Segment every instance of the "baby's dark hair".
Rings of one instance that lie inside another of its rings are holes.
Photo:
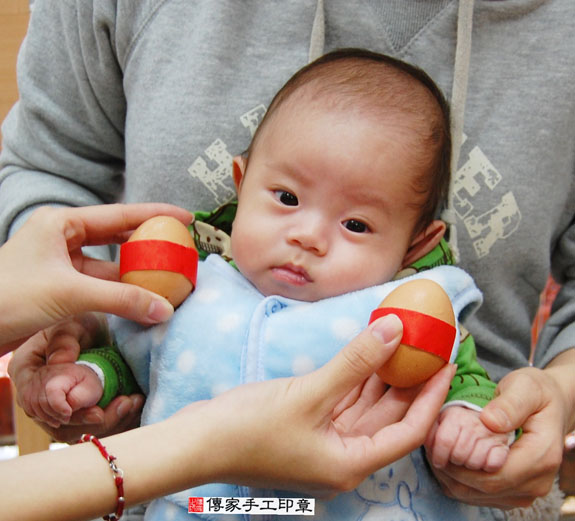
[[[331,52],[310,63],[293,75],[275,96],[256,132],[247,153],[247,157],[257,144],[259,135],[280,108],[288,101],[306,101],[336,110],[341,109],[358,112],[363,117],[382,118],[408,130],[412,139],[409,144],[410,151],[415,150],[415,166],[420,172],[412,182],[415,192],[426,196],[425,200],[413,203],[421,212],[414,235],[425,229],[436,216],[441,205],[445,200],[449,189],[451,145],[448,104],[439,88],[423,70],[395,58],[362,49],[349,48]]]

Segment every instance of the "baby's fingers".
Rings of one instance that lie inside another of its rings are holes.
[[[478,440],[475,445],[469,457],[464,463],[465,467],[471,470],[483,470],[487,472],[495,472],[503,466],[507,458],[509,451],[509,447],[505,436],[492,434],[491,436]]]
[[[59,375],[50,379],[46,385],[46,402],[43,407],[44,413],[60,424],[65,424],[69,422],[71,415],[73,411],[67,399],[67,395],[71,388],[73,388],[73,383],[67,375]],[[46,422],[53,426],[52,423]]]
[[[48,425],[51,427],[58,427],[60,423],[55,417],[54,412],[48,402],[46,395],[46,385],[45,381],[40,374],[36,373],[33,378],[34,382],[20,394],[18,396],[18,403],[27,415],[34,420]]]
[[[100,381],[97,375],[89,368],[85,368],[87,373],[83,379],[68,392],[67,397],[67,401],[73,410],[74,412],[97,405],[101,398],[103,393],[103,389]]]
[[[510,450],[509,446],[500,446],[493,447],[489,452],[485,466],[482,468],[487,472],[494,473],[501,469],[504,465],[507,460],[508,455]]]
[[[432,465],[438,468],[444,468],[450,460],[452,456],[454,448],[457,446],[457,442],[460,435],[460,431],[459,426],[455,425],[451,428],[445,428],[445,425],[439,424],[434,436],[433,443],[430,448],[429,453],[429,458]]]

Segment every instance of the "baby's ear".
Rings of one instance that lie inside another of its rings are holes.
[[[246,158],[242,155],[233,157],[233,179],[237,190],[239,193],[240,186],[245,173],[246,162]]]
[[[445,234],[446,228],[446,224],[440,220],[435,220],[415,237],[410,246],[402,262],[402,269],[421,258],[434,249],[439,243]]]

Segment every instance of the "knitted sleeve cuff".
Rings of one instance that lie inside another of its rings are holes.
[[[103,377],[103,395],[97,405],[103,408],[107,406],[116,396],[131,394],[135,392],[140,392],[137,384],[128,366],[116,349],[110,346],[90,349],[81,353],[78,360],[98,367]]]

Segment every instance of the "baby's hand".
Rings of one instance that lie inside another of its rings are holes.
[[[487,428],[481,421],[479,412],[459,406],[452,406],[443,410],[427,438],[426,445],[428,452],[428,458],[435,467],[443,468],[449,463],[465,467],[472,470],[483,470],[487,472],[496,472],[504,465],[509,451],[508,434],[497,434]]]
[[[33,415],[51,426],[56,428],[69,422],[72,415],[76,411],[96,405],[102,396],[103,390],[100,380],[95,372],[87,366],[73,363],[61,363],[44,366],[39,372],[38,376],[43,384],[43,389],[38,393],[27,396],[27,403],[23,403],[22,407],[27,411],[35,411]]]
[[[74,368],[74,364],[83,348],[88,348],[106,334],[102,332],[102,320],[98,314],[87,314],[70,318],[52,327],[38,333],[32,337],[15,351],[9,365],[9,373],[17,392],[16,397],[18,403],[27,415],[54,428],[58,428],[60,424],[69,420],[69,414],[65,413],[61,418],[49,403],[46,394],[46,387],[49,380],[60,373],[66,373],[68,366],[70,374],[81,375]]]
[[[55,413],[60,422],[65,424],[68,423],[73,412],[96,405],[102,396],[103,392],[103,388],[100,379],[94,371],[85,365],[73,364],[59,364],[51,367],[54,369],[61,368],[61,371],[53,376],[46,384],[46,398],[49,406]]]

